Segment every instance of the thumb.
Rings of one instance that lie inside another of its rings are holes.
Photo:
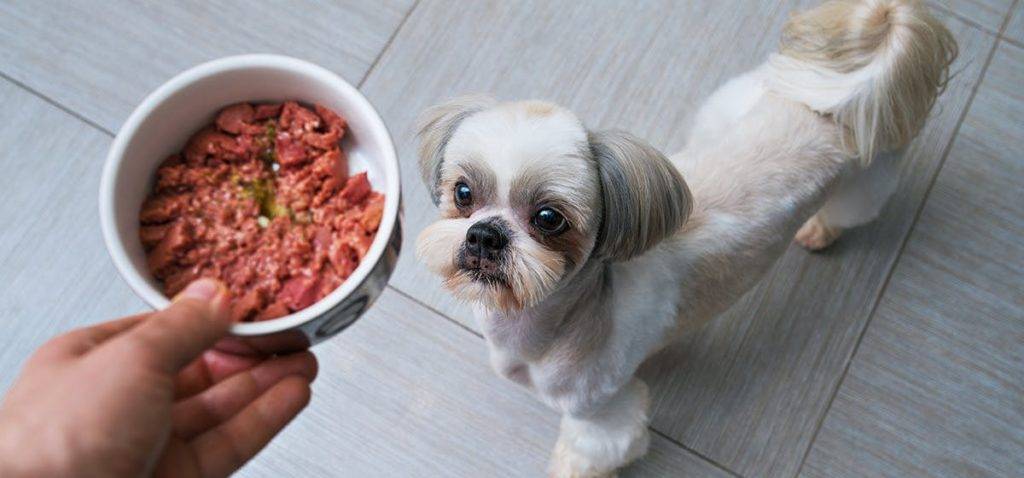
[[[109,347],[116,350],[132,360],[138,360],[151,369],[170,374],[176,373],[227,334],[231,324],[228,293],[223,284],[216,280],[203,278],[191,283],[175,298],[170,306],[153,314],[139,325],[109,342]]]

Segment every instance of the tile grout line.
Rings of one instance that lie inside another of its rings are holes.
[[[977,82],[972,89],[969,97],[959,118],[949,141],[944,149],[938,166],[929,183],[924,195],[890,268],[885,277],[863,327],[848,358],[841,374],[817,423],[795,474],[794,478],[799,477],[808,459],[826,418],[832,407],[842,385],[846,378],[862,342],[874,318],[913,233],[925,208],[931,193],[946,162],[975,98],[983,83],[990,65],[1000,44],[1003,39],[1003,35],[1013,12],[1020,0],[1014,0],[1001,25],[1000,30],[995,36],[993,44],[988,53],[979,75]]]
[[[713,467],[722,471],[735,478],[742,478],[742,476],[720,463],[690,447],[650,425],[647,427],[652,433],[661,437],[675,446],[685,451],[706,462]],[[485,339],[482,335],[469,327],[428,305],[395,286],[389,284],[387,288],[410,300],[433,313],[440,316],[452,324],[478,338]]]
[[[932,2],[927,2],[927,6],[932,9],[938,10],[959,20],[985,33],[995,36],[999,35],[998,31],[993,31],[991,28],[981,24],[974,20],[968,18],[959,13],[948,8],[940,4]]]
[[[387,41],[375,58],[358,84],[356,89],[361,89],[375,69],[384,55],[391,46],[400,31],[405,25],[407,21],[411,16],[414,11],[420,4],[420,0],[415,0],[413,4],[408,10],[405,15],[396,27],[389,37]]]
[[[678,440],[656,429],[652,426],[648,426],[648,429],[656,435],[661,437],[674,445],[695,456],[735,478],[743,478],[741,475],[690,447]]]
[[[1024,48],[1024,42],[1014,39],[1003,36],[999,38],[1004,42],[1018,48]]]
[[[483,335],[462,323],[452,318],[402,290],[388,283],[387,287],[406,298],[425,308],[431,312],[440,316],[458,327],[483,340]]]
[[[943,12],[983,32],[996,37],[1005,42],[1024,49],[1024,41],[1019,40],[1006,36],[1005,27],[1002,27],[1002,30],[996,31],[964,16],[940,4],[928,2],[929,7]],[[1004,22],[1009,22],[1013,17],[1015,5],[1011,5],[1006,17],[1004,17]]]
[[[15,79],[4,72],[0,70],[0,77],[6,80],[25,91],[37,97],[47,103],[111,137],[116,135],[97,123],[78,113],[65,106],[35,89],[20,81]]]

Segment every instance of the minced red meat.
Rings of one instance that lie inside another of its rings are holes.
[[[316,104],[311,110],[292,101],[281,104],[236,104],[221,110],[214,124],[201,129],[188,142],[183,151],[166,159],[158,170],[155,184],[140,213],[140,238],[147,253],[149,270],[162,284],[166,295],[173,296],[198,277],[213,277],[225,282],[232,295],[232,316],[237,320],[265,320],[283,316],[311,305],[338,287],[354,270],[370,246],[381,221],[385,196],[372,190],[365,173],[347,176],[347,157],[338,144],[346,130],[345,120],[329,109]]]

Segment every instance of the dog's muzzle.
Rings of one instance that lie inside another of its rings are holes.
[[[471,226],[468,230],[460,257],[459,266],[463,269],[475,272],[481,278],[498,278],[500,262],[509,242],[507,230],[500,222],[493,220],[483,220]]]

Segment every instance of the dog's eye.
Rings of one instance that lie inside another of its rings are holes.
[[[546,234],[557,234],[562,232],[569,226],[563,215],[557,211],[549,207],[543,207],[536,212],[532,221],[535,227]]]
[[[454,194],[454,198],[455,204],[459,207],[466,207],[472,204],[472,192],[469,186],[462,182],[460,182],[455,185]]]

